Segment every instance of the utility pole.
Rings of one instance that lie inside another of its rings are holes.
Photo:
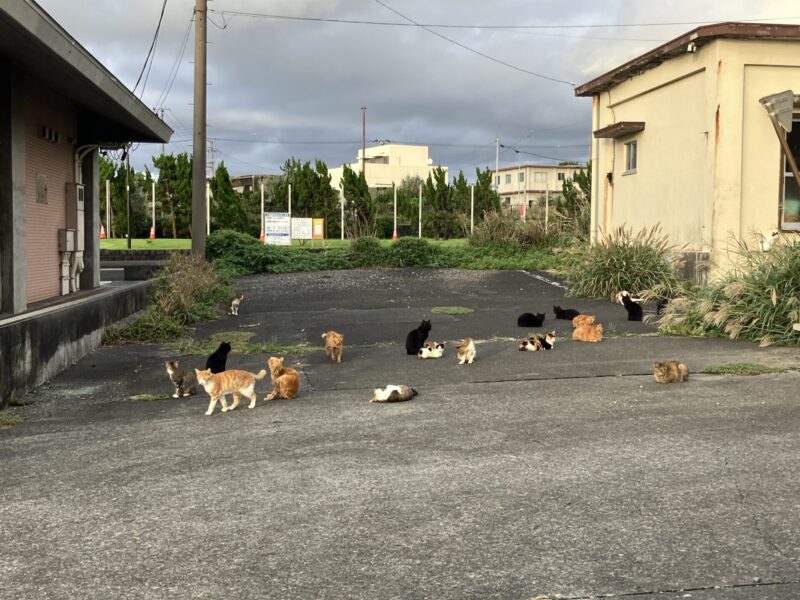
[[[206,82],[207,0],[196,0],[195,9],[195,49],[194,92],[193,144],[192,207],[192,223],[191,227],[192,243],[192,254],[205,258],[207,229],[206,202]]]
[[[495,176],[493,184],[495,191],[497,192],[499,188],[499,146],[500,148],[499,139],[499,135],[496,139],[496,163]]]
[[[127,232],[127,248],[131,250],[131,210],[130,191],[129,176],[130,168],[129,164],[130,144],[128,144],[125,149],[126,184],[126,210]]]
[[[362,113],[362,173],[365,177],[365,143],[366,138],[365,129],[365,117],[367,108],[364,106],[361,107]]]

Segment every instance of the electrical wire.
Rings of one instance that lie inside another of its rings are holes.
[[[159,107],[165,103],[174,83],[180,68],[181,62],[187,46],[189,37],[194,21],[194,11],[189,21],[188,26],[184,36],[180,50],[171,68],[167,79],[167,83],[165,83],[164,90],[155,105]]]
[[[135,93],[137,88],[148,65],[148,63],[152,63],[152,59],[154,58],[154,53],[160,29],[162,23],[167,2],[167,0],[164,0],[162,6],[161,12],[151,45],[141,71],[132,92]],[[143,94],[146,83],[146,78],[140,96]],[[149,69],[148,74],[149,76]]]

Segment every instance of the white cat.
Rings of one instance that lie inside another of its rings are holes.
[[[424,346],[421,348],[417,354],[418,358],[422,359],[435,358],[439,358],[443,356],[444,348],[445,343],[430,342],[426,342]]]
[[[463,364],[465,363],[472,364],[476,355],[476,351],[474,342],[472,338],[465,338],[456,348],[458,353],[459,363],[457,364]]]
[[[378,388],[374,389],[373,397],[369,402],[393,402],[408,401],[418,394],[417,390],[405,385],[387,385],[384,389]]]
[[[242,293],[238,293],[230,298],[229,303],[228,315],[238,316],[238,312],[241,301],[245,295]]]

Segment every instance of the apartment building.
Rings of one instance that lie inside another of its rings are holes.
[[[563,182],[569,179],[583,167],[579,165],[558,165],[521,164],[514,166],[507,166],[493,172],[497,192],[502,206],[513,207],[524,206],[529,209],[538,206],[543,206],[547,200],[554,202],[561,194]]]
[[[357,161],[348,165],[355,172],[361,172],[363,167],[368,187],[372,189],[391,188],[393,184],[398,185],[407,177],[417,177],[425,181],[435,168],[441,167],[449,177],[448,167],[435,164],[429,156],[428,146],[398,144],[389,142],[358,151]],[[344,167],[330,168],[329,173],[331,177],[331,186],[339,191]]]

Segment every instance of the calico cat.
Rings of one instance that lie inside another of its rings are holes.
[[[580,325],[573,330],[572,339],[576,341],[591,342],[598,342],[602,341],[603,329],[603,324],[590,324],[588,325]]]
[[[541,351],[551,350],[554,348],[555,338],[555,331],[552,331],[545,334],[545,338],[539,335],[533,336],[521,341],[519,347],[519,351],[536,351],[543,350]]]
[[[406,385],[387,385],[385,389],[378,388],[374,389],[373,396],[370,402],[397,402],[410,400],[419,393],[416,390]]]
[[[442,357],[443,355],[445,343],[431,342],[426,342],[424,346],[417,352],[417,357],[421,359],[438,358]]]
[[[266,377],[267,371],[263,369],[257,374],[239,370],[230,370],[215,374],[208,369],[203,370],[195,369],[197,379],[211,398],[210,403],[205,415],[211,415],[218,400],[221,402],[221,413],[233,410],[238,406],[242,395],[250,399],[249,409],[255,408],[256,396],[254,389],[255,381]],[[226,401],[226,394],[233,394],[233,403],[229,408]]]
[[[341,359],[343,347],[343,343],[344,335],[332,330],[322,334],[322,339],[324,339],[326,355],[335,362],[341,363]]]
[[[416,355],[422,347],[425,342],[432,327],[429,320],[423,320],[417,328],[408,333],[405,341],[406,349],[408,355]]]
[[[229,301],[229,305],[228,314],[231,315],[238,316],[238,312],[240,303],[244,296],[243,293],[238,293],[231,297]]]
[[[284,357],[272,357],[268,358],[268,365],[272,381],[274,388],[272,392],[265,397],[265,400],[272,400],[279,396],[286,399],[293,399],[298,393],[300,386],[300,378],[298,373],[295,369],[283,366]]]
[[[556,319],[568,320],[572,320],[580,314],[578,310],[572,309],[563,309],[559,306],[553,306],[554,311]]]
[[[643,310],[641,305],[635,302],[627,291],[622,291],[621,296],[622,302],[628,314],[628,321],[642,321],[643,315]]]
[[[165,366],[169,376],[176,389],[172,397],[177,398],[183,396],[190,396],[195,394],[197,390],[197,380],[195,374],[189,370],[188,372],[180,368],[179,361],[166,361]]]
[[[541,313],[534,314],[528,312],[520,314],[517,320],[518,327],[541,327],[545,319],[545,314]]]
[[[581,314],[572,319],[573,329],[582,326],[589,325],[589,326],[594,324],[596,319],[595,315],[585,315]]]
[[[469,338],[464,338],[460,344],[456,346],[459,361],[458,364],[472,364],[475,358],[476,354],[475,344],[473,339],[468,337]]]
[[[657,362],[653,362],[653,367],[654,377],[657,382],[662,383],[685,382],[689,375],[687,366],[683,363],[675,360],[671,360],[663,363]]]
[[[204,368],[214,374],[224,372],[226,369],[226,363],[227,357],[232,348],[229,342],[222,342],[217,349],[208,357]]]

